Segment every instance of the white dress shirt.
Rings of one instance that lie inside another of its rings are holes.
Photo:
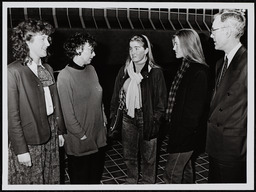
[[[234,56],[238,50],[242,45],[240,42],[228,53],[230,54],[226,55],[225,56],[224,58],[227,56],[228,59],[228,64],[227,66],[228,68]]]

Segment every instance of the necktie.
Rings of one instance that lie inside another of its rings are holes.
[[[49,86],[53,84],[54,82],[52,77],[48,70],[44,68],[40,65],[37,65],[38,75],[39,80],[40,80],[43,85],[43,87]]]
[[[220,83],[223,78],[225,74],[227,69],[228,59],[226,56],[225,58],[222,69],[217,82],[217,87],[219,87]]]

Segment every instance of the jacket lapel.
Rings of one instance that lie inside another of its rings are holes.
[[[211,103],[210,116],[216,108],[225,97],[228,93],[229,88],[236,82],[236,79],[241,70],[240,59],[241,56],[246,50],[243,46],[239,48],[239,49],[233,58],[223,78],[219,87],[217,89],[215,85],[215,87],[214,94]],[[223,58],[216,66],[217,71],[219,71],[221,67],[221,63],[223,62]]]

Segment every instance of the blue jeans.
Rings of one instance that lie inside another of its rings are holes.
[[[124,156],[124,161],[126,165],[127,169],[127,177],[125,183],[130,184],[137,184],[139,179],[139,166],[141,169],[141,183],[146,183],[151,184],[155,183],[156,177],[156,157],[157,143],[157,139],[153,139],[149,141],[143,140],[143,114],[142,110],[136,110],[134,118],[129,117],[125,112],[123,118],[122,137]],[[138,154],[140,154],[141,163],[139,164]]]
[[[165,183],[193,183],[193,172],[191,158],[193,151],[188,151],[190,152],[176,153],[169,154],[165,168],[164,174],[163,175],[163,179]]]

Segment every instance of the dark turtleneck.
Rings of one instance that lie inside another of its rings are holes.
[[[86,65],[82,66],[80,66],[77,64],[72,60],[68,65],[68,66],[73,68],[76,69],[81,70],[85,69]]]

